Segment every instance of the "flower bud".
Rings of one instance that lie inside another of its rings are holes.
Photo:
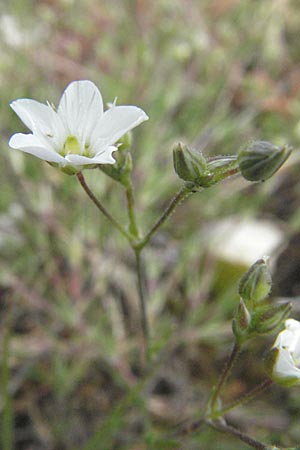
[[[240,299],[240,302],[235,315],[232,322],[232,329],[237,341],[237,342],[241,343],[247,339],[249,335],[249,329],[251,322],[251,316],[249,311],[247,308],[243,299]]]
[[[272,305],[268,300],[263,306],[256,309],[255,310],[252,315],[251,325],[251,329],[254,333],[261,334],[266,334],[271,333],[277,329],[285,320],[289,314],[292,308],[291,303],[284,303]]]
[[[253,141],[239,151],[238,157],[238,161],[242,176],[249,181],[263,181],[269,178],[279,169],[289,156],[292,150],[292,148],[288,146],[278,147],[267,141]]]
[[[266,259],[260,259],[253,264],[250,268],[242,277],[240,281],[239,288],[239,294],[245,301],[247,305],[250,309],[254,309],[255,305],[264,299],[268,296],[271,290],[272,280],[271,275],[268,269]]]
[[[173,162],[175,171],[179,177],[185,181],[194,183],[198,186],[198,181],[204,176],[206,175],[206,161],[202,154],[194,150],[190,149],[185,145],[179,143],[173,150]]]

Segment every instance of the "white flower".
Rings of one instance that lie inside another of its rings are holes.
[[[255,220],[235,215],[221,221],[217,221],[216,224],[210,224],[207,230],[207,234],[210,251],[216,255],[220,259],[231,262],[233,264],[249,266],[259,259],[264,255],[271,255],[283,241],[284,235],[281,229],[271,221],[263,220]]]
[[[300,322],[293,319],[289,319],[285,321],[285,330],[279,333],[273,347],[276,352],[275,360],[272,371],[272,378],[280,384],[289,385],[300,384]]]
[[[117,149],[116,142],[127,132],[149,118],[142,109],[135,106],[113,106],[103,113],[103,103],[101,94],[96,86],[91,81],[83,80],[70,83],[65,90],[56,111],[51,104],[45,104],[29,99],[20,99],[12,102],[11,107],[33,134],[16,133],[11,137],[9,143],[10,147],[23,151],[58,166],[68,173],[75,173],[81,170],[83,166],[99,164],[113,164],[115,161],[111,154]]]

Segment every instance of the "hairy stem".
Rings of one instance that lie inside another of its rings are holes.
[[[86,183],[85,179],[81,171],[77,173],[77,177],[81,185],[89,197],[96,206],[107,219],[111,222],[113,226],[119,230],[121,234],[127,238],[130,242],[132,241],[132,237],[123,227],[106,209],[94,195]]]

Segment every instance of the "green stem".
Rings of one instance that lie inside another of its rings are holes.
[[[232,351],[229,357],[226,362],[220,377],[217,384],[214,388],[209,402],[209,407],[211,412],[212,417],[214,417],[214,415],[216,404],[220,394],[220,392],[223,386],[226,382],[232,368],[239,354],[240,350],[240,345],[236,342],[233,347]]]
[[[223,432],[228,433],[236,437],[247,444],[251,447],[256,449],[257,450],[267,450],[268,446],[254,439],[246,434],[235,428],[223,422],[212,422],[212,421],[208,419],[204,421],[207,425],[216,430]]]
[[[139,237],[139,233],[137,224],[136,220],[134,202],[133,189],[131,181],[130,180],[126,186],[125,185],[126,192],[128,211],[128,213],[130,225],[129,226],[129,230],[132,235],[138,239]]]
[[[139,300],[140,306],[141,320],[143,335],[143,343],[145,360],[149,360],[149,328],[146,303],[144,289],[145,283],[140,252],[140,250],[135,250],[136,264],[137,274],[138,288]]]
[[[151,238],[161,226],[169,217],[174,211],[179,204],[193,192],[192,190],[188,188],[184,185],[175,196],[165,210],[161,216],[154,224],[150,230],[143,239],[140,240],[136,247],[140,250],[144,248],[147,244]]]
[[[96,206],[103,214],[113,225],[113,226],[119,230],[121,234],[127,238],[131,243],[133,239],[133,238],[123,227],[106,209],[94,195],[90,189],[87,185],[84,177],[82,173],[83,172],[80,172],[76,174],[79,181],[81,185],[89,197]]]

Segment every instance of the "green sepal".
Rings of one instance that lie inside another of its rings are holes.
[[[254,309],[251,320],[251,324],[250,329],[253,334],[268,334],[274,332],[279,326],[283,324],[290,312],[292,308],[292,304],[287,302],[279,304],[274,304],[270,301],[265,301],[262,305]]]
[[[173,150],[173,163],[175,171],[180,178],[184,181],[194,183],[198,185],[201,178],[206,176],[207,170],[206,160],[201,153],[189,148],[181,143],[178,143]]]
[[[219,182],[239,172],[239,168],[236,155],[222,156],[224,155],[209,158],[205,158],[201,153],[189,148],[179,142],[173,150],[173,162],[175,171],[179,177],[187,183],[192,183],[194,190],[210,187]]]
[[[243,299],[240,299],[240,302],[232,322],[232,330],[235,336],[237,342],[240,344],[244,342],[249,339],[249,331],[251,323],[251,315]]]
[[[71,165],[61,166],[57,163],[52,162],[48,162],[49,165],[58,169],[62,172],[68,175],[74,175],[80,172],[84,169],[93,169],[97,167],[98,166],[94,164],[81,166],[73,166]]]
[[[130,181],[130,177],[132,170],[132,160],[130,152],[121,152],[123,153],[118,153],[116,163],[114,164],[102,164],[98,165],[99,169],[102,171],[108,176],[122,184],[126,186]]]

